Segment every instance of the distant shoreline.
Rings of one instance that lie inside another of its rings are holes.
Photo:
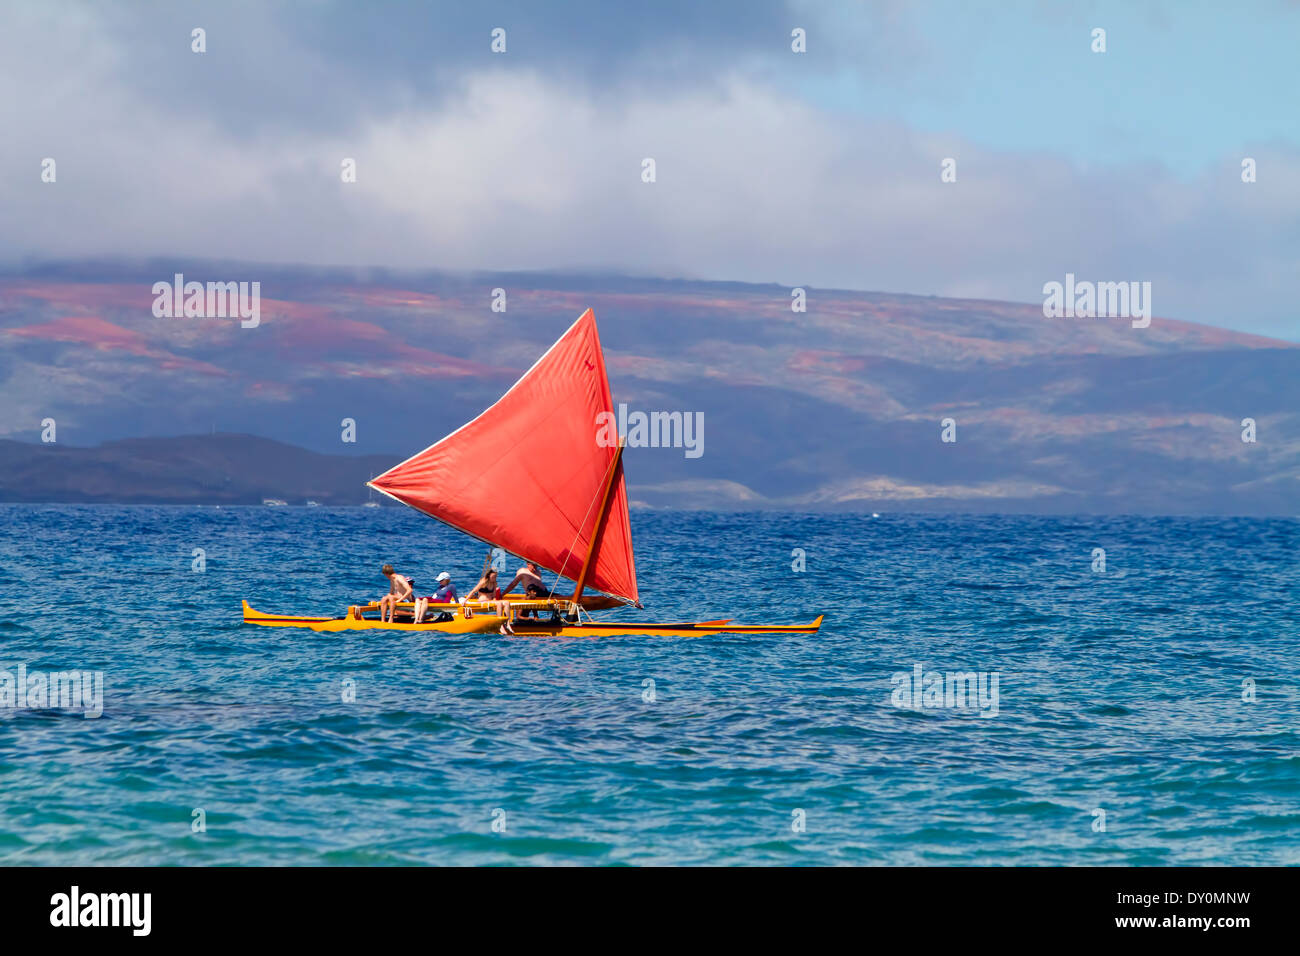
[[[901,518],[1027,518],[1092,520],[1169,518],[1174,519],[1223,519],[1300,521],[1300,513],[1266,512],[1053,511],[944,509],[912,509],[875,513],[871,508],[847,508],[812,511],[777,507],[738,509],[711,507],[642,507],[630,508],[633,513],[748,515],[757,517],[804,516],[812,519],[857,516],[869,520],[884,521]],[[273,506],[241,502],[73,501],[0,500],[0,508],[11,507],[40,508],[47,507],[162,508],[189,509],[196,508],[282,511],[291,509],[295,511],[318,510],[368,510],[364,503],[307,505],[299,502]],[[410,510],[396,504],[384,503],[379,508],[406,513]]]

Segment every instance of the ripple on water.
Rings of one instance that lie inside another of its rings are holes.
[[[355,865],[482,864],[1207,864],[1300,862],[1300,737],[1293,728],[1300,695],[1294,595],[1300,592],[1300,521],[1205,519],[690,514],[637,512],[633,517],[646,619],[732,618],[785,623],[827,614],[818,636],[610,639],[395,638],[378,632],[334,635],[243,627],[239,604],[324,614],[378,593],[376,565],[388,560],[426,580],[446,567],[465,579],[482,564],[477,544],[401,509],[200,509],[1,506],[0,669],[103,669],[105,716],[0,708],[0,860],[10,863]],[[937,672],[999,672],[999,714],[893,707],[891,678],[918,665]],[[96,616],[28,604],[47,569],[82,583]],[[833,601],[823,572],[768,578],[798,545],[837,576]],[[1093,575],[1083,541],[1105,543],[1109,570]],[[207,573],[189,569],[196,541],[208,551]],[[1097,807],[1109,811],[1106,833],[1091,830]],[[190,831],[194,809],[205,809],[208,831]],[[792,831],[793,810],[805,812],[806,830]],[[1258,599],[1239,607],[1243,580]]]

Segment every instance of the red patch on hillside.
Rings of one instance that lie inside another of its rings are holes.
[[[64,281],[20,281],[0,281],[0,296],[39,300],[66,307],[97,311],[107,308],[138,310],[151,316],[152,304],[155,298],[148,283],[129,284],[125,283],[80,283]]]
[[[330,373],[361,377],[386,377],[394,374],[463,377],[490,377],[517,376],[523,369],[507,369],[460,358],[409,343],[399,335],[374,323],[336,317],[323,308],[317,307],[310,310],[284,314],[288,321],[274,330],[274,339],[281,354]]]
[[[817,374],[845,375],[863,371],[870,361],[867,357],[817,350],[802,350],[791,354],[786,363],[787,368],[794,372]]]
[[[193,360],[153,347],[147,337],[142,333],[115,325],[96,316],[67,316],[48,322],[5,330],[6,334],[37,340],[69,343],[86,346],[106,351],[120,351],[158,361],[162,369],[183,368],[228,378],[230,373],[209,363]]]

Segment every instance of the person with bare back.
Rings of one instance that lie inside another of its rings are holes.
[[[390,591],[378,601],[381,614],[381,621],[392,622],[397,604],[399,602],[411,600],[413,589],[410,581],[402,575],[396,573],[391,564],[385,564],[380,570],[390,581]]]
[[[525,566],[518,569],[514,578],[502,591],[503,595],[508,595],[518,586],[522,586],[527,593],[527,587],[534,585],[545,593],[545,588],[541,576],[541,568],[534,562],[528,561]]]

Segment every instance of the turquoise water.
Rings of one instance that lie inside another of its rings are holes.
[[[1299,520],[743,515],[634,512],[633,526],[646,621],[734,617],[743,622],[796,623],[827,614],[819,635],[597,639],[397,636],[379,632],[330,635],[241,625],[240,597],[268,610],[333,613],[383,590],[377,566],[388,560],[428,584],[444,568],[470,584],[484,557],[479,544],[404,509],[68,507],[0,506],[0,670],[103,670],[103,716],[88,719],[75,710],[0,709],[0,860],[12,864],[479,864],[1300,864]],[[894,674],[936,671],[997,673],[998,709],[896,706]],[[806,551],[806,572],[791,572],[793,548]],[[1093,571],[1093,548],[1106,549],[1106,571]],[[206,571],[192,571],[193,549],[205,549]],[[356,702],[343,702],[343,681],[355,681]],[[207,831],[193,832],[194,809],[203,809]]]

